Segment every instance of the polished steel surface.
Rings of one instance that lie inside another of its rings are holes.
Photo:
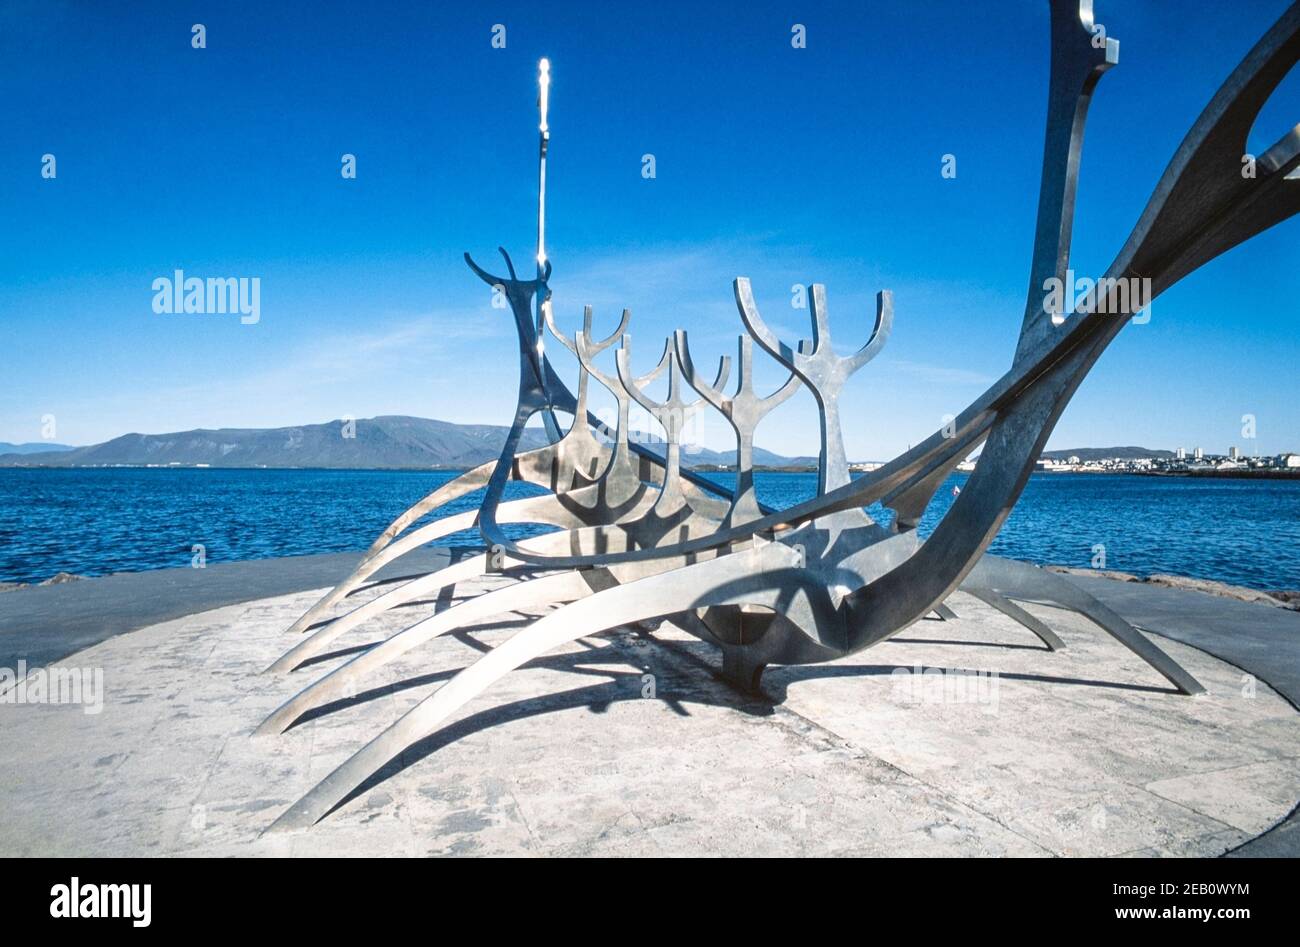
[[[1092,0],[1051,0],[1051,60],[1047,120],[1035,242],[1021,330],[1008,372],[942,429],[877,470],[850,478],[838,402],[844,384],[882,349],[892,328],[893,297],[881,291],[866,342],[850,357],[833,352],[824,286],[810,287],[812,338],[789,346],[763,322],[746,277],[733,284],[742,325],[735,392],[726,394],[727,359],[711,384],[697,372],[684,331],[670,339],[656,368],[647,376],[632,375],[628,312],[605,341],[591,342],[591,309],[572,340],[560,332],[550,311],[550,261],[542,258],[540,202],[538,273],[534,280],[521,281],[504,251],[509,277],[497,277],[465,259],[479,277],[505,294],[517,324],[520,364],[518,406],[501,457],[441,488],[401,515],[375,542],[358,570],[292,626],[303,632],[378,568],[407,551],[476,520],[489,550],[487,557],[418,578],[324,625],[273,666],[288,672],[370,617],[492,568],[519,581],[431,616],[370,648],[285,703],[258,731],[279,733],[308,711],[355,689],[364,677],[416,645],[515,609],[552,609],[459,673],[373,740],[280,817],[275,829],[310,826],[350,796],[367,779],[509,671],[563,643],[623,625],[668,618],[721,649],[723,673],[740,687],[756,688],[766,664],[826,662],[887,639],[933,611],[952,617],[944,599],[963,589],[1019,622],[1042,641],[1045,654],[1063,647],[1058,635],[1018,603],[1047,602],[1078,611],[1141,658],[1183,695],[1203,687],[1149,639],[1091,596],[1042,568],[986,555],[1068,401],[1098,357],[1134,314],[1121,306],[1118,283],[1105,281],[1072,313],[1048,305],[1048,282],[1066,277],[1085,120],[1096,83],[1118,60],[1118,42],[1094,43]],[[1219,89],[1178,149],[1105,279],[1148,279],[1151,299],[1209,260],[1300,210],[1300,125],[1259,157],[1255,179],[1238,173],[1248,131],[1277,84],[1300,56],[1300,2],[1274,24]],[[762,509],[753,491],[753,445],[757,426],[773,408],[806,388],[817,405],[821,440],[817,497],[781,511]],[[706,406],[721,412],[737,437],[737,484],[731,495],[680,466],[685,420]],[[973,474],[931,536],[922,542],[915,528],[940,483],[982,443]],[[535,416],[572,415],[569,430],[541,450],[516,453],[524,427]],[[665,452],[660,455],[630,438],[627,412],[633,402],[650,411],[664,431]],[[548,332],[580,360],[577,397],[556,376],[541,344]],[[620,410],[613,440],[587,409],[587,386],[593,377],[612,392]],[[763,398],[753,391],[754,343],[790,373],[787,382]],[[413,523],[445,503],[482,487],[486,496],[474,517],[451,517],[412,531]],[[552,493],[536,500],[502,502],[505,485],[512,477],[543,485]],[[557,525],[558,533],[512,542],[502,526],[524,521]],[[896,512],[889,529],[873,521],[862,508],[877,501]],[[645,394],[650,379],[667,370],[669,392],[662,402]],[[596,360],[617,342],[614,373],[600,369]]]

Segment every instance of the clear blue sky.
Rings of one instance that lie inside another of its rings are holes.
[[[647,370],[672,326],[688,327],[698,362],[733,350],[738,325],[729,283],[749,275],[766,317],[790,339],[806,334],[806,313],[790,308],[792,283],[824,281],[839,348],[861,344],[878,288],[894,290],[897,322],[889,345],[844,394],[849,456],[884,459],[932,432],[1008,368],[1023,307],[1041,159],[1048,61],[1046,1],[999,2],[691,3],[26,3],[0,9],[0,78],[6,147],[0,150],[0,441],[40,440],[42,415],[55,415],[60,442],[87,444],[128,432],[304,424],[348,415],[413,414],[464,422],[509,423],[515,386],[513,327],[459,257],[464,249],[496,268],[495,247],[503,243],[526,271],[535,241],[536,60],[553,61],[548,232],[557,318],[571,330],[588,302],[607,332],[624,304],[633,310],[634,366]],[[1080,390],[1050,444],[1300,450],[1299,222],[1293,220],[1223,257],[1157,300],[1149,325],[1127,327]],[[1097,276],[1124,240],[1174,149],[1213,91],[1284,7],[1283,0],[1234,3],[1096,0],[1096,16],[1121,43],[1120,64],[1102,80],[1090,114],[1075,230],[1075,270]],[[259,276],[262,321],[249,327],[230,315],[156,315],[150,283],[179,267],[192,276]],[[759,428],[759,443],[787,454],[816,449],[811,398],[800,394]],[[1249,140],[1260,152],[1300,118],[1300,75],[1288,76]],[[1258,441],[1240,439],[1241,415],[1257,416]],[[357,179],[340,177],[341,154],[357,155]],[[191,49],[191,24],[207,26],[207,49]],[[806,24],[807,49],[791,48],[791,24]],[[56,155],[57,179],[41,179],[41,156]],[[957,156],[956,180],[940,177],[943,154]],[[644,153],[656,155],[657,178],[641,178]],[[506,25],[506,49],[491,48],[494,23]],[[706,441],[728,446],[720,426]]]

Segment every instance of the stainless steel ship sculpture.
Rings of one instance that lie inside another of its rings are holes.
[[[656,369],[638,378],[631,369],[628,311],[608,338],[593,340],[591,307],[574,337],[561,332],[551,313],[544,235],[547,67],[543,60],[537,273],[520,280],[506,251],[504,277],[465,260],[480,279],[504,292],[517,325],[520,369],[518,407],[500,457],[443,485],[399,516],[370,547],[355,570],[289,629],[302,637],[269,671],[290,673],[378,614],[492,571],[519,580],[460,602],[370,647],[294,696],[260,726],[259,734],[281,733],[309,711],[347,696],[385,664],[430,640],[519,609],[550,611],[462,670],[351,757],[276,820],[275,829],[311,826],[351,796],[364,782],[510,671],[567,642],[625,625],[665,618],[720,649],[725,677],[744,689],[756,688],[765,665],[826,662],[882,642],[932,612],[951,618],[944,600],[960,588],[1018,620],[1053,651],[1063,646],[1058,636],[1014,601],[1046,602],[1076,610],[1141,657],[1183,695],[1202,691],[1197,681],[1140,632],[1072,583],[1036,567],[986,554],[1070,398],[1097,358],[1133,315],[1119,292],[1132,278],[1150,281],[1147,302],[1208,261],[1300,210],[1300,124],[1255,160],[1255,177],[1241,174],[1247,135],[1265,102],[1300,55],[1300,3],[1292,4],[1225,81],[1179,146],[1129,238],[1094,291],[1071,311],[1055,311],[1044,288],[1066,278],[1076,185],[1086,112],[1097,81],[1118,60],[1118,43],[1094,28],[1091,0],[1051,0],[1051,77],[1037,226],[1026,307],[1011,369],[945,428],[878,469],[850,479],[837,400],[846,381],[878,354],[889,336],[893,315],[891,295],[881,292],[866,343],[848,358],[833,352],[824,286],[811,288],[812,339],[791,346],[764,324],[746,278],[734,280],[734,294],[746,335],[740,336],[733,391],[728,389],[729,359],[709,382],[694,362],[684,331],[669,339]],[[822,426],[816,498],[782,510],[766,509],[756,498],[753,479],[754,432],[765,415],[804,387],[814,397]],[[477,525],[488,552],[405,582],[350,610],[337,608],[386,564],[419,547]],[[734,431],[737,455],[736,486],[730,494],[681,466],[681,434],[687,416],[705,409],[720,411]],[[928,540],[919,539],[917,525],[940,484],[982,443],[974,472]],[[629,437],[629,410],[635,402],[663,426],[666,448],[662,456]],[[754,391],[753,343],[790,373],[782,387],[764,396]],[[542,345],[548,333],[580,363],[576,396],[554,371]],[[587,407],[592,378],[610,391],[619,408],[613,437]],[[551,442],[538,450],[518,451],[525,424],[540,413]],[[480,509],[418,523],[447,504],[483,489]],[[522,542],[510,539],[508,524],[545,524],[557,530]],[[510,480],[543,486],[544,496],[503,501]],[[863,510],[877,501],[895,514],[886,528]],[[647,384],[667,372],[664,401],[646,395]],[[613,372],[596,363],[616,343]],[[562,435],[556,412],[574,419]]]

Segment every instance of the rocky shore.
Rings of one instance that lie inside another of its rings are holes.
[[[58,585],[81,580],[85,577],[65,572],[60,572],[38,583],[6,582],[0,582],[0,593],[42,586]]]
[[[1124,572],[1059,566],[1048,566],[1050,571],[1066,574],[1104,578],[1125,582],[1142,583],[1170,588],[1190,590],[1241,601],[1265,604],[1300,612],[1300,590],[1261,590],[1210,580],[1163,574],[1154,574],[1145,578]]]

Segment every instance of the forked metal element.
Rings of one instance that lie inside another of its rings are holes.
[[[659,497],[654,508],[655,515],[664,520],[679,517],[683,511],[691,510],[682,489],[681,438],[687,422],[705,403],[704,397],[688,402],[682,397],[681,368],[670,339],[666,340],[657,371],[666,365],[668,369],[668,392],[665,401],[658,401],[649,397],[629,369],[631,337],[625,334],[615,357],[619,381],[630,397],[651,414],[664,430],[666,447],[665,472]],[[716,389],[725,385],[730,372],[730,358],[722,357],[717,376],[712,388]]]
[[[1118,59],[1118,44],[1095,45],[1090,0],[1050,0],[1052,50],[1048,116],[1034,253],[1020,335],[1008,371],[946,426],[878,469],[849,478],[837,401],[845,381],[880,350],[891,328],[892,304],[882,292],[869,340],[853,357],[839,357],[831,349],[824,288],[811,287],[812,341],[791,349],[762,322],[748,280],[738,279],[733,290],[748,334],[792,376],[766,399],[753,394],[752,346],[741,338],[737,393],[701,381],[681,332],[659,362],[669,373],[669,397],[655,402],[628,369],[627,317],[604,343],[589,342],[590,314],[571,342],[557,331],[549,312],[549,262],[532,282],[478,275],[503,287],[515,315],[520,345],[520,387],[517,413],[499,460],[447,485],[399,517],[368,552],[368,565],[402,542],[402,534],[447,499],[487,486],[477,517],[482,537],[518,581],[425,618],[350,660],[290,700],[258,729],[278,733],[306,713],[346,694],[382,665],[435,637],[517,608],[559,605],[448,680],[279,817],[275,829],[309,826],[327,814],[388,762],[428,735],[501,676],[564,643],[622,625],[667,617],[721,649],[723,672],[741,687],[756,687],[766,664],[825,662],[886,640],[937,609],[954,590],[964,589],[1034,632],[1049,651],[1062,647],[1062,639],[1023,603],[1048,603],[1077,611],[1144,660],[1180,694],[1197,694],[1203,687],[1153,642],[1072,582],[1036,567],[985,554],[1024,487],[1036,459],[1081,380],[1133,314],[1194,269],[1300,210],[1300,124],[1257,159],[1254,179],[1239,174],[1247,133],[1279,82],[1300,57],[1300,1],[1291,5],[1226,80],[1181,143],[1129,238],[1092,294],[1071,312],[1053,303],[1049,286],[1066,275],[1084,122],[1095,83]],[[822,424],[817,496],[779,511],[764,509],[754,497],[752,447],[756,424],[802,384],[814,395]],[[737,436],[737,484],[730,493],[680,466],[684,412],[705,402],[724,414]],[[917,534],[922,514],[953,467],[984,444],[967,484],[927,540]],[[397,603],[475,572],[451,567],[391,592],[342,619],[346,630]],[[600,425],[585,409],[585,386],[594,375],[620,402],[619,430],[612,449],[591,435]],[[524,426],[534,415],[556,411],[574,414],[571,431],[540,452],[516,452]],[[663,458],[628,440],[627,407],[634,400],[656,413],[668,436]],[[539,342],[548,329],[580,360],[578,398],[555,375]],[[513,476],[549,485],[549,502],[503,502],[504,485]],[[524,541],[511,540],[503,525],[521,520],[561,525],[560,532]],[[622,339],[614,376],[599,371],[595,361],[616,335]],[[887,527],[872,521],[863,508],[878,501],[896,514]],[[1126,293],[1134,280],[1146,280],[1136,307]],[[692,405],[682,396],[683,379],[702,396]]]
[[[769,396],[760,397],[755,394],[753,386],[753,349],[751,337],[738,336],[738,373],[736,394],[728,396],[723,393],[720,385],[707,383],[696,372],[690,353],[686,330],[676,330],[674,337],[674,348],[677,359],[688,382],[702,397],[725,417],[733,429],[736,437],[736,480],[731,507],[723,524],[729,526],[754,520],[761,515],[754,486],[753,465],[754,432],[759,422],[771,411],[790,398],[799,389],[799,378],[793,372],[784,384]]]
[[[838,408],[839,394],[849,378],[878,354],[888,339],[893,319],[892,294],[886,290],[878,294],[875,322],[867,342],[853,356],[839,357],[832,348],[826,309],[825,285],[813,283],[809,295],[813,332],[811,348],[801,344],[797,350],[791,349],[772,332],[760,316],[748,278],[740,277],[734,281],[734,292],[743,323],[755,340],[775,359],[808,385],[817,402],[821,431],[818,485],[819,494],[848,484],[850,479]]]
[[[564,527],[614,522],[641,482],[654,483],[662,479],[663,459],[641,444],[628,444],[626,394],[616,380],[597,371],[596,377],[620,398],[620,430],[613,454],[591,434],[600,422],[587,411],[587,367],[593,358],[624,335],[630,316],[626,309],[618,328],[605,341],[592,345],[585,341],[591,329],[589,320],[573,344],[556,328],[548,306],[542,316],[557,339],[577,355],[579,347],[586,345],[576,400],[554,372],[544,354],[537,358],[538,347],[532,342],[531,307],[535,295],[550,296],[544,282],[550,272],[549,262],[537,280],[520,281],[508,253],[500,247],[510,277],[499,277],[480,268],[467,253],[466,262],[483,281],[506,296],[521,336],[521,371],[529,372],[538,386],[546,378],[560,408],[574,412],[574,422],[561,441],[511,457],[506,478],[548,488],[558,496],[599,481],[607,486],[602,502],[590,507],[591,516],[576,524],[558,518],[560,512],[539,521]],[[327,618],[330,611],[384,567],[419,548],[468,527],[462,520],[446,517],[411,530],[413,525],[450,503],[487,487],[498,464],[492,461],[467,472],[431,492],[395,519],[378,537],[350,573],[290,626],[289,633],[301,633]],[[727,497],[726,491],[706,479],[688,472],[686,488],[698,505],[706,505],[706,496]],[[283,668],[283,660],[272,666]]]

